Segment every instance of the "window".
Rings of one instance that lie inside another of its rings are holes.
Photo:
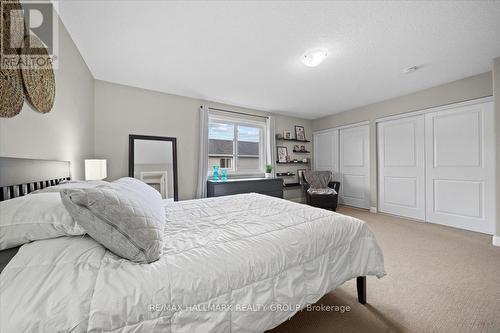
[[[209,116],[208,133],[209,145],[208,168],[210,174],[212,173],[213,165],[223,169],[227,169],[229,174],[253,174],[264,173],[264,169],[266,153],[265,145],[266,133],[266,128],[265,121],[256,121],[252,119],[246,119],[233,117],[217,116]]]

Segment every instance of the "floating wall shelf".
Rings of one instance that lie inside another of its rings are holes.
[[[304,140],[290,139],[280,138],[276,138],[276,140],[289,141],[296,142],[300,142],[307,143],[312,142],[308,140]]]
[[[297,162],[292,161],[288,162],[278,162],[277,160],[276,164],[309,164],[309,162],[295,161]]]

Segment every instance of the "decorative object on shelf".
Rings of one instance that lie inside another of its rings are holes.
[[[21,55],[23,65],[21,69],[24,87],[27,101],[31,104],[36,111],[43,113],[50,112],[53,106],[55,98],[55,81],[54,72],[52,66],[52,61],[45,45],[35,34],[31,33],[25,37],[25,39]]]
[[[308,171],[306,170],[308,169],[297,169],[297,171],[298,183],[302,184],[303,182],[303,178],[304,180],[303,176],[304,172]]]
[[[306,150],[305,146],[303,145],[300,146],[300,151],[305,152]]]
[[[265,167],[265,178],[271,178],[272,176],[271,171],[272,173],[272,166],[271,164],[267,164]]]
[[[286,131],[286,129],[283,133],[283,138],[288,140],[292,139],[291,133],[290,131]]]
[[[310,161],[306,158],[305,158],[303,159],[302,160],[303,163],[307,163]]]
[[[219,166],[213,166],[212,171],[212,179],[215,180],[219,180]]]
[[[293,147],[293,151],[296,152],[296,151],[300,151],[300,146],[298,145],[294,145]]]
[[[221,180],[225,181],[229,178],[228,177],[227,169],[223,168],[222,170],[221,168]]]
[[[276,135],[276,139],[283,139],[283,135],[281,133],[277,133]]]
[[[277,146],[278,163],[285,163],[287,162],[288,154],[287,147],[281,146]]]
[[[296,139],[299,141],[306,141],[305,132],[305,130],[303,126],[300,126],[296,125],[295,128]]]
[[[16,116],[21,111],[24,101],[24,95],[22,85],[22,81],[21,74],[19,70],[11,70],[5,69],[0,71],[0,117],[8,118]]]

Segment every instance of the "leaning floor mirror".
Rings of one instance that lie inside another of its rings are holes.
[[[177,159],[176,138],[138,135],[129,135],[129,176],[140,180],[153,187],[161,194],[162,198],[177,201],[178,199],[177,176]]]

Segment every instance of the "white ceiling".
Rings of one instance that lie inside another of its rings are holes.
[[[287,1],[183,1],[59,1],[60,15],[96,79],[104,80],[137,87],[306,118],[315,118],[394,97],[491,70],[492,59],[500,55],[500,1],[367,2]],[[324,46],[332,53],[320,66],[313,68],[305,67],[299,60],[304,51]],[[414,65],[422,66],[420,70],[411,74],[403,74],[404,69]]]

